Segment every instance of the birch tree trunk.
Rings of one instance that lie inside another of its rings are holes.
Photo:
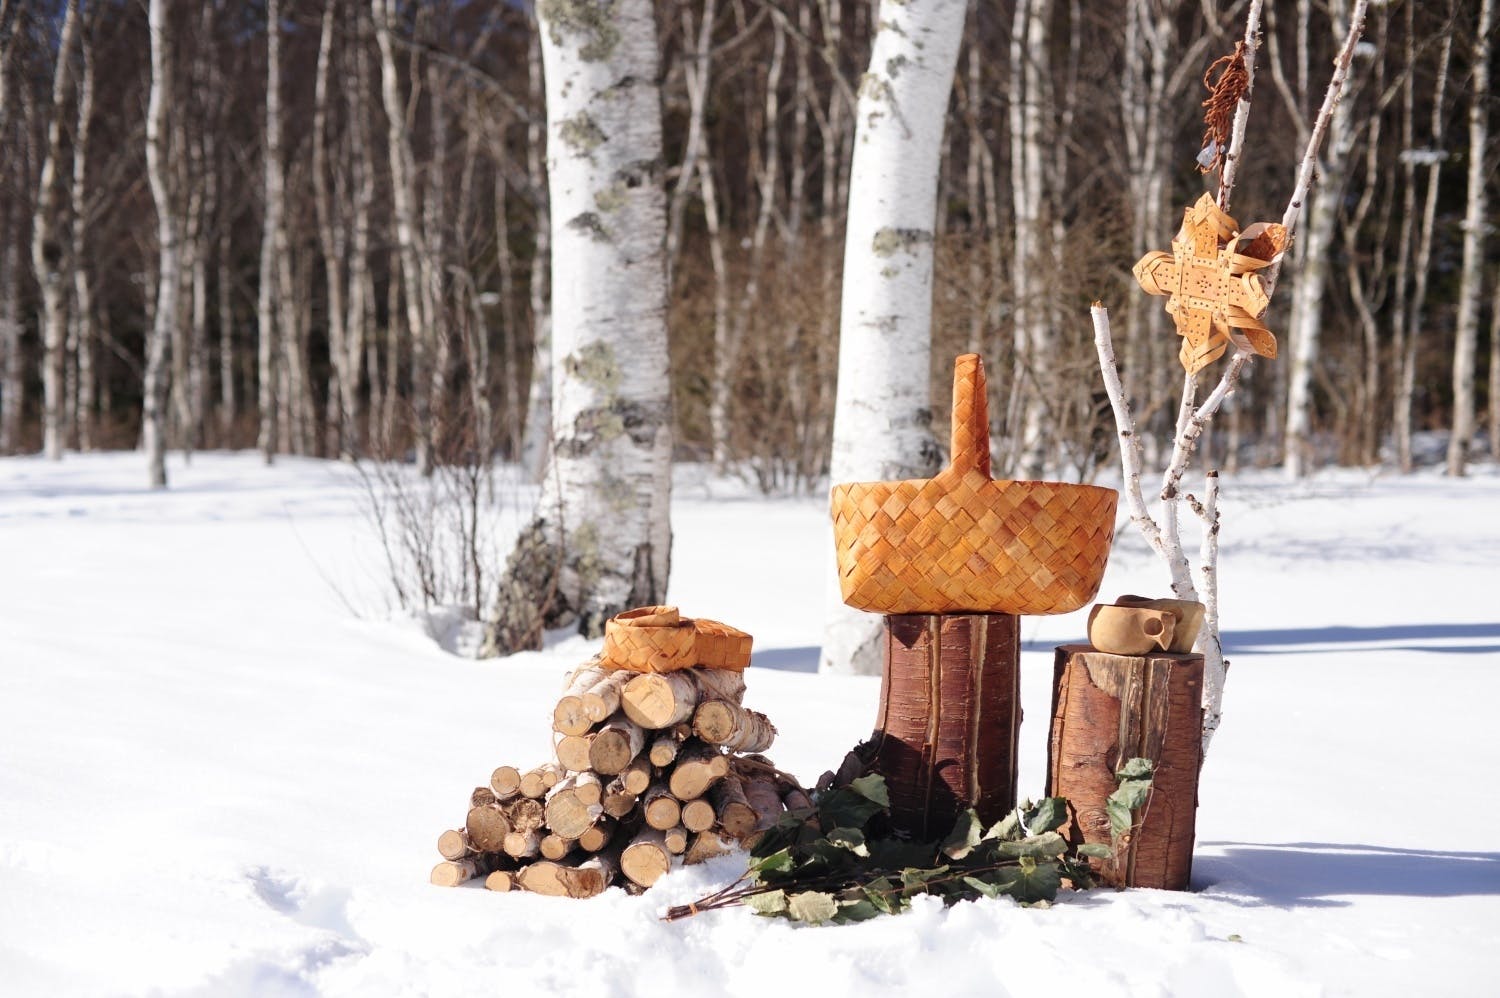
[[[265,105],[265,134],[263,183],[264,201],[257,304],[258,348],[258,401],[259,419],[258,446],[267,464],[271,463],[277,448],[277,386],[280,367],[277,363],[280,341],[277,329],[276,291],[278,282],[276,267],[277,238],[284,206],[284,170],[281,151],[280,39],[281,0],[266,0],[267,28],[267,87]]]
[[[95,395],[95,350],[97,340],[90,269],[84,248],[90,219],[88,175],[89,141],[94,102],[94,68],[92,40],[86,30],[81,41],[81,71],[77,86],[77,108],[73,147],[72,182],[72,250],[74,254],[72,316],[77,386],[74,413],[78,449],[84,451],[93,450]]]
[[[1331,266],[1331,252],[1354,139],[1353,106],[1358,78],[1351,69],[1350,80],[1330,119],[1327,151],[1318,164],[1317,186],[1308,214],[1302,266],[1293,290],[1292,318],[1288,329],[1292,356],[1289,373],[1284,444],[1284,470],[1290,479],[1300,479],[1317,465],[1311,439],[1313,407],[1312,386],[1320,352],[1322,325],[1322,307]],[[1330,7],[1330,34],[1335,38],[1342,38],[1348,31],[1348,11],[1338,2]]]
[[[1041,282],[1035,278],[1040,265],[1045,161],[1043,116],[1049,28],[1052,0],[1017,0],[1011,46],[1012,95],[1010,104],[1015,242],[1012,283],[1015,361],[1007,421],[1016,452],[1015,466],[1019,477],[1037,478],[1043,473],[1046,409],[1034,374],[1047,350],[1048,337]]]
[[[1484,269],[1485,236],[1491,221],[1487,218],[1486,159],[1488,139],[1487,116],[1489,95],[1488,66],[1490,51],[1489,34],[1493,27],[1494,0],[1481,0],[1471,66],[1471,98],[1468,112],[1469,128],[1469,156],[1467,186],[1467,206],[1463,225],[1464,235],[1452,378],[1453,392],[1453,422],[1446,460],[1446,473],[1451,476],[1465,476],[1475,430],[1475,360]]]
[[[1453,36],[1446,32],[1441,46],[1437,73],[1434,77],[1433,101],[1430,114],[1431,160],[1428,164],[1424,203],[1413,264],[1414,284],[1407,310],[1398,320],[1404,323],[1404,337],[1397,337],[1399,371],[1396,385],[1393,423],[1399,467],[1402,473],[1410,473],[1414,467],[1412,444],[1412,410],[1415,391],[1417,353],[1420,347],[1422,322],[1429,276],[1440,186],[1444,129],[1444,96],[1451,56]],[[1415,163],[1411,160],[1408,185],[1414,191]]]
[[[930,365],[935,201],[944,125],[966,13],[966,0],[882,0],[869,68],[860,91],[846,228],[839,359],[831,470],[833,482],[924,478],[937,469],[941,457],[931,429]],[[872,674],[880,670],[881,618],[845,608],[832,578],[820,668],[824,671]]]
[[[1500,270],[1496,270],[1492,284],[1491,317],[1489,332],[1490,342],[1488,392],[1488,425],[1489,457],[1492,462],[1500,461]]]
[[[329,77],[331,71],[337,0],[329,0],[323,12],[314,87],[313,145],[312,154],[313,189],[319,241],[323,258],[327,305],[328,344],[331,376],[328,392],[331,414],[330,433],[336,440],[334,451],[341,457],[355,456],[352,421],[353,395],[357,390],[359,351],[357,347],[352,353],[354,368],[350,370],[351,354],[346,326],[348,311],[345,276],[346,246],[342,226],[335,216],[334,193],[331,186],[328,157]]]
[[[158,250],[158,280],[153,319],[147,338],[143,391],[142,442],[147,455],[150,486],[163,489],[168,485],[165,467],[165,422],[168,380],[168,347],[178,315],[178,303],[181,275],[178,257],[178,223],[169,183],[168,111],[173,99],[170,70],[174,46],[166,0],[150,0],[148,14],[151,56],[151,83],[146,122],[146,156],[148,177],[157,216]]]
[[[493,653],[539,646],[543,628],[575,624],[583,635],[599,635],[608,617],[632,606],[660,602],[666,593],[671,543],[669,512],[672,435],[664,263],[665,218],[656,29],[650,0],[542,0],[537,7],[545,72],[553,266],[552,345],[554,417],[552,458],[534,520],[519,539],[500,584],[499,603],[488,646]]]
[[[18,443],[24,384],[21,351],[21,337],[22,327],[19,314],[19,248],[13,240],[0,247],[0,453],[7,454],[15,453]],[[13,220],[14,212],[6,210],[5,220],[8,224]]]
[[[364,95],[368,93],[369,73],[362,12],[359,5],[353,5],[355,93],[349,94],[346,108],[350,135],[350,174],[354,200],[351,245],[348,267],[348,297],[344,328],[346,342],[342,407],[343,429],[346,445],[362,453],[366,441],[373,436],[364,417],[367,412],[372,423],[379,410],[378,399],[379,384],[374,331],[375,288],[370,268],[371,216],[375,198],[375,171],[371,156],[368,112]],[[367,358],[365,364],[370,388],[370,401],[367,410],[362,405],[359,391],[361,357]]]
[[[0,246],[0,454],[14,453],[20,421],[23,383],[20,353],[19,288],[19,250],[13,237]],[[21,0],[0,0],[0,144],[12,142],[10,122],[9,57]],[[0,203],[0,218],[7,232],[13,232],[18,213],[16,206]]]
[[[551,245],[550,201],[545,163],[546,133],[544,127],[545,109],[539,29],[534,23],[528,54],[528,106],[532,111],[527,130],[527,170],[533,197],[535,243],[529,267],[529,291],[532,325],[532,359],[527,398],[524,433],[520,457],[521,463],[533,479],[540,479],[550,459],[552,423],[552,368],[550,287]]]
[[[43,419],[44,455],[51,460],[61,460],[66,434],[64,375],[66,359],[67,301],[68,283],[64,274],[76,254],[64,246],[61,229],[63,200],[59,177],[62,154],[64,106],[73,85],[73,49],[79,33],[79,0],[68,0],[52,81],[50,116],[34,210],[31,251],[34,270],[42,295],[43,384],[44,408]]]
[[[429,352],[431,338],[429,293],[423,278],[425,253],[418,224],[413,158],[406,121],[406,107],[401,97],[391,30],[396,11],[395,0],[373,0],[376,38],[380,53],[382,101],[387,120],[394,224],[401,275],[401,287],[411,348],[411,403],[413,412],[416,464],[423,475],[432,472],[432,416],[430,408],[432,373]]]

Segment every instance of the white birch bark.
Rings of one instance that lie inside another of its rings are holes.
[[[342,197],[336,207],[328,154],[329,87],[337,6],[336,0],[330,0],[323,11],[314,88],[313,146],[312,153],[313,189],[319,241],[322,252],[327,303],[328,344],[331,373],[328,395],[330,416],[329,435],[336,442],[332,450],[344,459],[357,455],[356,409],[361,345],[356,341],[351,345],[347,322],[352,311],[347,299],[352,289],[345,278],[352,268],[343,221],[335,212],[343,207]]]
[[[846,229],[838,375],[831,468],[833,482],[920,478],[935,472],[940,456],[931,430],[930,361],[935,202],[945,119],[966,13],[966,0],[882,0],[869,69],[860,90]],[[875,651],[880,618],[845,608],[831,584],[821,665],[823,672],[879,672],[879,658]]]
[[[363,95],[368,92],[369,71],[365,45],[357,43],[352,46],[356,90],[348,95],[346,108],[350,138],[350,178],[354,200],[351,242],[347,276],[348,288],[347,309],[344,322],[345,352],[342,412],[347,446],[357,453],[363,452],[366,439],[374,435],[367,428],[364,416],[368,412],[372,423],[379,410],[379,373],[374,328],[375,290],[370,266],[371,216],[375,198],[375,170],[371,155],[368,112]],[[370,388],[369,407],[365,410],[360,395],[360,365],[363,356]],[[359,5],[351,8],[356,38],[363,38],[363,18]]]
[[[417,467],[424,475],[432,471],[431,381],[432,375],[429,351],[431,341],[429,287],[423,278],[425,253],[418,224],[413,158],[406,122],[406,107],[400,93],[391,28],[396,13],[395,0],[372,0],[376,38],[380,53],[381,97],[387,120],[394,230],[397,244],[406,321],[411,345],[411,389]]]
[[[1496,270],[1492,284],[1491,315],[1489,335],[1488,426],[1489,454],[1491,461],[1500,461],[1500,270]]]
[[[1046,409],[1036,377],[1047,351],[1048,341],[1042,284],[1037,278],[1041,260],[1042,208],[1045,194],[1044,93],[1052,0],[1017,0],[1011,47],[1012,92],[1010,106],[1015,243],[1012,270],[1015,365],[1008,408],[1008,427],[1015,438],[1017,475],[1034,478],[1043,474]]]
[[[168,181],[169,161],[167,110],[173,100],[170,73],[173,46],[166,0],[150,0],[148,14],[150,41],[151,82],[146,123],[146,156],[148,177],[157,216],[158,251],[157,286],[153,319],[147,338],[143,391],[142,444],[147,456],[150,486],[164,489],[167,484],[165,465],[165,425],[168,379],[168,351],[177,317],[181,274],[178,257],[178,223]]]
[[[544,126],[545,104],[539,31],[534,29],[528,52],[528,106],[533,110],[527,130],[527,169],[535,208],[534,225],[534,249],[529,267],[529,294],[532,325],[532,362],[528,389],[521,463],[533,479],[540,479],[550,459],[552,391],[550,281],[551,258],[549,193],[545,164],[546,135]]]
[[[16,445],[21,411],[23,380],[20,352],[19,287],[19,250],[15,239],[6,239],[0,247],[0,454],[13,453]],[[0,142],[12,142],[10,123],[9,57],[21,0],[0,0]],[[9,204],[0,205],[0,219],[7,232],[15,231],[17,209]],[[20,160],[28,159],[23,148]]]
[[[1485,241],[1490,222],[1487,216],[1486,167],[1488,136],[1487,118],[1489,95],[1489,35],[1494,23],[1494,0],[1481,0],[1477,28],[1473,38],[1473,57],[1471,65],[1471,97],[1468,111],[1469,133],[1469,155],[1463,249],[1452,376],[1453,422],[1446,459],[1446,473],[1451,476],[1465,476],[1475,430],[1475,360],[1484,270]]]
[[[270,464],[278,447],[277,388],[281,365],[277,364],[281,340],[289,331],[277,330],[277,235],[281,228],[281,215],[284,208],[284,169],[281,150],[281,69],[280,46],[281,0],[266,0],[267,26],[267,87],[265,105],[265,129],[263,187],[263,222],[260,252],[257,306],[258,415],[259,419],[258,446],[266,463]]]
[[[662,175],[661,117],[655,23],[650,0],[542,0],[537,5],[546,87],[552,259],[553,453],[534,521],[518,541],[503,579],[489,650],[503,652],[539,644],[542,628],[576,624],[585,635],[599,635],[608,617],[634,605],[657,603],[666,591],[671,541],[669,511],[672,432],[665,317],[664,247],[666,214]]]
[[[1320,157],[1317,175],[1317,188],[1310,206],[1302,257],[1303,263],[1293,290],[1292,310],[1288,333],[1291,351],[1284,439],[1284,469],[1287,477],[1299,480],[1317,465],[1311,439],[1314,369],[1319,362],[1322,326],[1322,307],[1330,270],[1332,246],[1344,189],[1350,170],[1350,157],[1355,136],[1353,124],[1353,99],[1358,87],[1350,85],[1335,106],[1328,125],[1327,155]],[[1337,4],[1330,8],[1330,29],[1334,37],[1343,37],[1348,31],[1349,11]],[[1358,84],[1352,70],[1350,84]]]
[[[68,0],[53,74],[50,113],[33,216],[31,253],[35,275],[42,294],[43,386],[43,421],[44,455],[51,460],[61,460],[65,442],[66,420],[64,373],[66,358],[67,303],[68,285],[66,270],[73,254],[64,246],[62,228],[62,192],[60,188],[64,107],[73,86],[73,49],[79,33],[79,0]]]
[[[1428,165],[1423,207],[1412,268],[1414,283],[1407,310],[1398,320],[1404,322],[1404,336],[1398,338],[1400,366],[1396,386],[1393,420],[1398,466],[1402,473],[1410,473],[1414,468],[1412,445],[1412,411],[1415,392],[1417,356],[1422,340],[1422,324],[1431,266],[1433,239],[1436,225],[1443,155],[1432,155]],[[1445,130],[1444,98],[1452,51],[1453,35],[1446,32],[1441,44],[1430,112],[1430,144],[1433,151],[1441,151]],[[1409,189],[1414,190],[1414,160],[1407,177]]]
[[[0,247],[0,453],[13,454],[17,448],[22,408],[24,383],[20,341],[22,328],[19,313],[19,265],[20,249],[13,240]],[[13,221],[8,210],[5,222]]]

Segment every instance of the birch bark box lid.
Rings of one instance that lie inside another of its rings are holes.
[[[1097,486],[1054,482],[991,480],[986,381],[981,357],[971,353],[956,358],[954,375],[951,464],[932,479],[834,485],[831,503],[842,597],[853,608],[888,614],[974,612],[1037,615],[1064,613],[1080,608],[1097,594],[1112,542],[1117,491]]]

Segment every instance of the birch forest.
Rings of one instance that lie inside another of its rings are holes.
[[[547,171],[548,110],[537,9],[513,0],[0,0],[0,453],[143,448],[155,483],[164,484],[163,451],[256,447],[270,461],[283,454],[407,459],[424,468],[494,459],[539,464],[548,444],[553,250]],[[1113,468],[1113,431],[1092,345],[1089,303],[1110,306],[1123,376],[1151,438],[1169,439],[1181,379],[1170,316],[1131,279],[1130,264],[1170,241],[1183,211],[1210,183],[1199,171],[1205,72],[1242,33],[1247,0],[972,0],[965,16],[944,120],[899,123],[940,145],[932,260],[931,358],[911,357],[945,438],[948,360],[963,350],[983,353],[991,370],[996,476],[1041,472],[1084,481]],[[1252,365],[1204,445],[1220,467],[1277,465],[1299,476],[1331,464],[1463,470],[1473,457],[1500,453],[1500,251],[1490,232],[1499,156],[1491,136],[1494,0],[1397,0],[1373,5],[1267,325],[1282,343],[1279,361]],[[767,491],[815,490],[826,483],[832,454],[844,247],[859,112],[881,19],[871,0],[654,0],[662,153],[640,176],[662,192],[673,457],[740,469]],[[1242,224],[1279,217],[1349,14],[1341,0],[1267,1],[1249,129],[1232,211]],[[545,19],[582,25],[604,15],[584,0],[538,0]],[[884,72],[897,77],[903,57],[894,39]]]

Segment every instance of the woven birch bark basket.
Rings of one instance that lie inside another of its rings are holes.
[[[836,485],[831,500],[842,597],[851,607],[886,614],[1000,613],[1038,615],[1070,612],[1090,601],[1098,590],[1112,542],[1117,492],[1103,487],[1055,482],[991,480],[986,384],[981,357],[969,353],[956,358],[954,375],[951,464],[932,479]]]
[[[626,611],[607,621],[602,656],[603,667],[612,670],[663,673],[700,666],[713,669],[739,671],[748,667],[752,644],[751,635],[718,621],[682,617],[675,606],[649,606]]]

